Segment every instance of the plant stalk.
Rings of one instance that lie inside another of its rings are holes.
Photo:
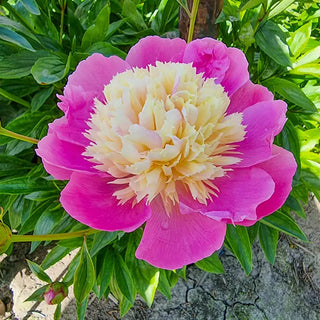
[[[89,228],[87,229],[75,232],[67,233],[54,234],[36,235],[12,235],[11,242],[26,242],[43,241],[47,241],[62,240],[75,238],[88,236],[88,235],[97,233],[102,231],[95,229]]]
[[[188,35],[187,41],[188,43],[192,41],[193,37],[194,30],[197,14],[200,0],[194,0],[192,7],[190,22],[189,30]]]
[[[7,136],[16,139],[20,140],[34,144],[36,144],[40,141],[39,140],[29,137],[13,132],[6,129],[2,127],[0,127],[0,135]]]

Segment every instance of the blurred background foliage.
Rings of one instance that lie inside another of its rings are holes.
[[[179,11],[188,5],[186,0],[19,0],[1,0],[0,5],[0,115],[2,127],[17,133],[38,139],[46,135],[49,123],[63,115],[57,107],[57,94],[61,94],[69,74],[73,72],[80,61],[96,51],[106,56],[116,55],[124,59],[131,46],[144,36],[178,37]],[[287,123],[275,142],[293,153],[298,164],[291,194],[282,208],[249,228],[229,225],[225,245],[237,258],[248,275],[252,268],[251,244],[258,238],[266,257],[273,264],[275,260],[279,231],[307,242],[306,238],[295,221],[296,215],[306,219],[304,207],[311,191],[320,201],[320,157],[319,137],[320,80],[319,1],[267,0],[225,0],[222,11],[217,20],[219,28],[219,39],[228,45],[242,49],[248,58],[251,81],[267,86],[277,98],[285,100],[288,104]],[[161,270],[135,258],[134,254],[143,233],[140,229],[130,234],[119,232],[101,232],[88,236],[84,243],[83,238],[58,241],[40,266],[30,262],[29,267],[41,280],[50,283],[50,279],[44,271],[77,247],[81,249],[72,262],[63,280],[68,286],[74,284],[79,320],[84,318],[89,293],[92,289],[99,298],[106,297],[111,293],[119,300],[122,316],[133,306],[137,292],[150,307],[157,289],[170,299],[170,291],[180,277],[186,278],[186,268],[174,271]],[[59,194],[67,182],[55,180],[46,173],[31,143],[0,135],[0,204],[4,210],[4,222],[17,234],[42,234],[78,231],[88,227],[74,220],[64,211],[59,202]],[[198,267],[208,272],[223,273],[223,267],[219,259],[220,252],[197,263]],[[47,284],[34,293],[29,300],[42,300]],[[41,243],[32,241],[31,251],[35,250]],[[61,309],[59,304],[54,317],[59,320]],[[10,254],[12,246],[5,253]]]

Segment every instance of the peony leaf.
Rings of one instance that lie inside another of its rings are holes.
[[[195,263],[197,267],[207,272],[218,274],[222,274],[225,272],[222,264],[217,254],[215,253],[212,254],[212,255],[199,261]]]
[[[26,260],[31,271],[41,280],[45,282],[50,283],[52,282],[51,278],[48,276],[42,268],[42,267],[35,263],[27,259],[28,260]]]
[[[267,227],[269,226],[262,224],[264,223],[259,223],[259,239],[261,247],[262,248],[264,252],[266,257],[271,264],[274,264],[276,255],[277,244],[279,235],[279,231],[273,228]]]
[[[252,269],[252,251],[249,236],[246,228],[242,226],[235,226],[228,224],[227,227],[226,239],[232,250],[235,255],[239,261],[246,274],[249,275]]]
[[[260,222],[266,225],[276,229],[289,235],[293,236],[302,240],[303,241],[308,241],[304,233],[302,232],[297,224],[292,217],[286,214],[279,211],[278,211],[260,220]]]
[[[38,6],[35,0],[20,0],[20,1],[29,12],[35,15],[40,15],[40,11]]]
[[[10,29],[0,26],[0,39],[7,41],[20,47],[28,50],[33,52],[35,51],[33,47],[31,45],[24,37],[19,34],[15,32]]]
[[[57,245],[49,252],[43,261],[41,265],[44,270],[49,268],[49,267],[53,265],[59,261],[70,252],[70,249]]]
[[[112,276],[114,272],[115,264],[114,255],[112,251],[108,247],[103,256],[103,262],[101,268],[97,277],[97,284],[100,285],[100,289],[97,295],[99,299],[101,299],[107,290],[108,287]]]
[[[119,288],[121,292],[127,299],[131,304],[134,304],[135,292],[135,290],[133,280],[127,265],[123,259],[119,254],[115,254],[115,263],[117,266],[114,271],[115,273],[115,277]]]
[[[312,23],[310,22],[306,24],[305,24],[295,31],[291,36],[288,41],[288,44],[293,55],[295,57],[299,56],[303,51],[307,45],[308,42],[311,34]]]
[[[95,281],[95,273],[94,266],[87,248],[85,240],[81,249],[80,257],[80,261],[74,275],[74,294],[78,304],[85,304],[86,299],[91,291],[94,285]]]
[[[268,21],[260,25],[258,30],[255,36],[257,44],[261,49],[263,51],[271,58],[280,65],[285,66],[292,66],[290,55],[289,47],[286,41],[286,37],[284,33],[279,26],[271,21]]]
[[[317,109],[313,103],[304,93],[299,86],[292,82],[284,79],[278,78],[271,78],[263,82],[263,85],[267,86],[271,91],[279,93],[283,98],[287,100],[300,107],[304,112],[311,113],[317,112]]]
[[[36,111],[42,107],[43,105],[53,92],[54,89],[53,86],[51,86],[46,88],[45,88],[37,92],[32,99],[31,104],[31,110],[32,112]]]

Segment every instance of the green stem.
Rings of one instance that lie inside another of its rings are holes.
[[[36,235],[12,235],[11,242],[24,242],[43,241],[49,241],[60,240],[69,239],[87,236],[91,234],[94,234],[102,231],[94,229],[88,228],[90,229],[87,229],[75,232],[67,233],[54,234]]]
[[[188,37],[187,41],[188,43],[192,41],[193,37],[195,23],[197,15],[199,4],[200,0],[194,0],[191,13],[190,24],[189,28]]]
[[[60,28],[60,35],[59,42],[61,46],[62,44],[63,29],[64,23],[64,15],[66,6],[66,2],[64,0],[61,6],[61,11]]]
[[[15,133],[4,128],[0,127],[0,135],[6,136],[20,140],[28,142],[33,144],[37,144],[39,141],[39,140],[29,137],[16,133]]]

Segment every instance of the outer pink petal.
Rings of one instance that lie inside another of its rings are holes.
[[[257,212],[258,220],[272,213],[278,209],[283,205],[287,198],[292,188],[292,180],[297,168],[296,162],[292,153],[280,147],[273,145],[273,152],[274,157],[256,166],[264,170],[270,174],[275,183],[276,188],[274,193],[272,197],[267,201],[259,205]]]
[[[45,163],[46,170],[54,177],[57,179],[61,179],[61,172],[72,171],[95,172],[97,171],[94,168],[92,163],[86,160],[82,154],[85,150],[85,148],[81,146],[65,141],[59,139],[56,133],[51,133],[42,139],[38,144],[38,148],[36,151],[37,155],[41,157]]]
[[[55,179],[60,180],[69,180],[71,176],[72,172],[71,170],[65,169],[51,164],[46,162],[45,159],[42,159],[42,162],[44,167],[47,172],[53,175]]]
[[[121,73],[130,68],[130,66],[125,61],[120,58],[116,56],[106,57],[101,54],[95,53],[79,63],[74,73],[69,76],[67,86],[82,87],[85,91],[87,95],[89,94],[91,99],[96,97],[101,100],[105,99],[103,93],[104,86],[108,84],[117,73]]]
[[[177,206],[168,216],[165,210],[161,198],[157,197],[151,204],[152,213],[151,217],[147,222],[141,242],[136,252],[136,257],[145,260],[152,265],[160,268],[172,270],[180,268],[188,264],[195,262],[211,255],[214,251],[219,249],[222,245],[224,240],[226,229],[226,224],[215,221],[185,207],[179,207],[185,214],[181,214]]]
[[[135,45],[129,50],[126,60],[132,67],[137,67],[144,68],[150,64],[154,66],[156,61],[167,62],[182,62],[183,55],[186,44],[185,41],[179,38],[170,39],[166,38],[161,38],[157,36],[149,36],[142,39]]]
[[[109,183],[113,180],[107,176],[86,174],[75,172],[71,175],[71,179],[61,194],[60,202],[67,212],[75,219],[93,228],[106,231],[114,231],[121,230],[127,232],[133,231],[142,225],[150,217],[150,208],[141,202],[134,206],[130,203],[119,205],[117,199],[112,194],[119,189],[119,186]]]
[[[260,85],[254,84],[249,80],[242,86],[238,90],[234,92],[230,98],[230,104],[228,108],[227,113],[229,114],[237,112],[243,112],[246,108],[251,106],[259,102],[268,101],[272,101],[274,97],[272,93],[266,88]]]
[[[179,193],[179,198],[182,203],[189,207],[194,209],[203,214],[216,220],[231,223],[236,223],[245,220],[256,220],[257,216],[256,211],[258,206],[263,202],[270,198],[274,192],[275,188],[275,184],[270,175],[262,169],[253,167],[251,168],[236,169],[223,178],[216,178],[213,182],[218,188],[217,197],[213,197],[213,201],[205,205],[193,200],[188,192]]]
[[[247,167],[264,161],[271,157],[272,151],[271,151],[274,138],[282,129],[286,121],[286,117],[285,115],[287,107],[285,102],[278,100],[274,101],[260,102],[252,106],[245,109],[243,113],[243,119],[242,123],[246,126],[246,134],[244,140],[237,144],[238,148],[235,150],[241,153],[239,157],[243,160],[234,167]]]
[[[184,54],[183,61],[185,63],[192,63],[194,68],[196,68],[198,73],[203,73],[204,78],[215,78],[215,83],[219,84],[223,80],[228,69],[230,65],[230,60],[227,54],[227,48],[225,44],[221,42],[211,38],[205,38],[201,39],[197,39],[187,44]]]
[[[227,48],[227,54],[230,61],[230,65],[221,84],[224,88],[230,97],[237,89],[238,89],[242,86],[249,80],[248,63],[246,58],[243,52],[236,48]]]
[[[274,157],[264,162],[257,165],[256,166],[266,171],[272,178],[275,183],[275,190],[271,198],[264,202],[259,205],[257,209],[257,220],[261,219],[266,216],[269,215],[277,210],[283,205],[287,198],[292,188],[291,186],[293,177],[296,171],[297,165],[293,156],[290,152],[284,149],[277,146],[273,145],[272,153]],[[253,225],[256,221],[245,220],[241,223],[237,223],[239,224],[247,226]]]

